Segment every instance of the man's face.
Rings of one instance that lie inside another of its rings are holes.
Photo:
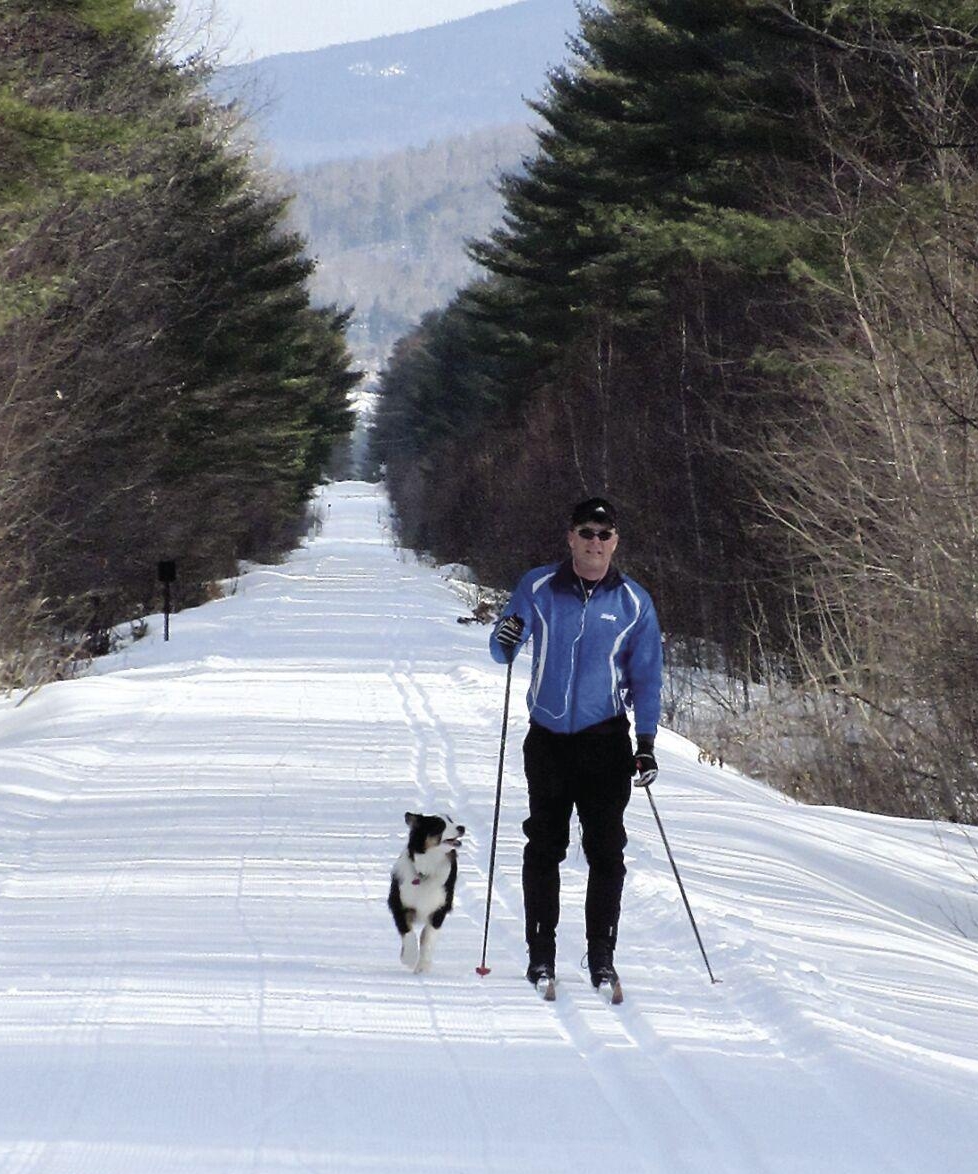
[[[592,581],[601,579],[607,572],[618,543],[618,531],[604,523],[598,522],[587,522],[576,526],[568,531],[568,544],[570,548],[574,572],[581,577]]]

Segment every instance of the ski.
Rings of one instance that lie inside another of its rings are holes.
[[[618,1006],[622,1004],[624,1000],[623,992],[620,980],[616,979],[613,983],[603,982],[596,988],[596,992],[604,999],[614,1006]]]
[[[544,1001],[553,1002],[556,998],[556,990],[555,979],[546,977],[539,979],[535,986],[536,991]]]
[[[624,996],[620,980],[613,983],[604,982],[597,988],[593,988],[598,995],[606,1002],[613,1006],[620,1006],[624,1001]],[[535,984],[534,988],[538,995],[543,1001],[552,1002],[556,1000],[556,979],[544,977]]]

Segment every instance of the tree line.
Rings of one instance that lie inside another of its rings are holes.
[[[803,798],[895,813],[973,821],[978,817],[978,465],[978,120],[978,5],[952,0],[611,0],[583,9],[572,61],[555,71],[535,110],[543,122],[524,172],[503,180],[503,223],[471,249],[482,275],[398,344],[384,376],[374,441],[407,542],[476,568],[484,582],[508,587],[524,567],[560,552],[566,503],[597,492],[619,503],[626,567],[651,586],[669,636],[669,654],[739,684],[709,735],[717,757],[742,764]]]
[[[373,158],[334,161],[293,172],[289,180],[296,194],[288,216],[291,224],[306,238],[318,265],[309,282],[312,301],[355,305],[348,337],[358,360],[379,368],[395,341],[416,325],[424,312],[447,303],[458,288],[471,279],[476,268],[466,252],[465,240],[489,231],[501,214],[502,202],[495,185],[501,172],[514,170],[534,140],[528,127],[517,125],[488,128],[427,145]]]
[[[51,667],[52,645],[104,639],[109,627],[155,606],[157,561],[177,560],[181,602],[201,600],[212,581],[235,574],[239,559],[272,559],[293,544],[310,491],[322,476],[333,440],[351,430],[349,393],[356,381],[345,342],[346,312],[310,307],[305,285],[312,268],[299,236],[285,227],[286,197],[259,174],[241,140],[236,112],[205,97],[206,66],[195,59],[177,65],[164,49],[169,5],[131,0],[7,1],[0,12],[0,681],[24,684]]]

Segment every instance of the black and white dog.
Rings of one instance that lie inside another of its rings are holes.
[[[446,816],[423,815],[407,812],[404,819],[410,831],[407,845],[394,864],[388,904],[402,940],[400,960],[417,974],[430,971],[435,941],[446,916],[452,908],[458,869],[456,849],[460,847],[465,828]],[[417,923],[421,927],[420,946],[414,928]]]

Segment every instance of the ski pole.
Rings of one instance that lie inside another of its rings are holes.
[[[660,817],[652,796],[650,787],[645,787],[654,816],[683,900],[690,921],[705,964],[712,983],[720,981],[714,977],[687,895],[676,864]]]
[[[486,965],[487,946],[497,837],[500,812],[505,749],[513,662],[515,658],[515,649],[510,654],[507,667],[499,757],[493,826],[491,841],[484,934],[481,965],[476,967],[476,973],[482,976],[489,974],[491,970]]]

